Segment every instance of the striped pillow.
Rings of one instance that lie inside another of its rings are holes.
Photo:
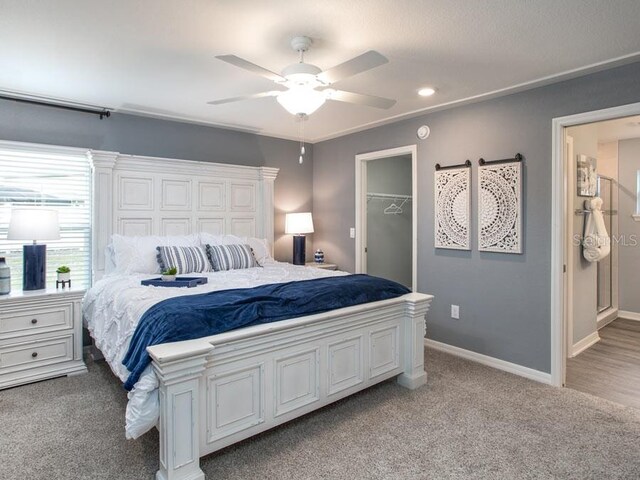
[[[208,272],[213,271],[207,258],[207,254],[204,248],[200,246],[156,246],[157,254],[157,260],[162,271],[166,270],[174,266],[177,270],[177,274]]]
[[[257,267],[258,265],[250,246],[246,244],[238,244],[214,246],[207,244],[206,248],[208,256],[214,271],[219,271]]]

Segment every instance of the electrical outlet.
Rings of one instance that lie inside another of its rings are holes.
[[[451,318],[455,319],[459,319],[460,317],[460,313],[459,306],[457,305],[451,305]]]
[[[349,231],[350,238],[355,238],[355,228],[351,227]]]

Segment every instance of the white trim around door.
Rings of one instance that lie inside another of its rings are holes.
[[[417,209],[418,202],[417,175],[417,145],[409,145],[400,147],[355,155],[355,203],[356,207],[355,218],[355,267],[356,273],[366,273],[366,230],[367,186],[366,165],[367,161],[404,155],[411,155],[412,161],[412,291],[417,291]]]
[[[567,254],[567,217],[572,213],[567,201],[567,196],[565,150],[565,128],[573,126],[640,114],[640,102],[622,106],[556,118],[552,119],[552,203],[551,238],[551,351],[551,384],[557,386],[563,386],[565,381],[567,350],[568,345],[565,314],[567,302],[571,301],[571,293],[567,285],[566,264]]]

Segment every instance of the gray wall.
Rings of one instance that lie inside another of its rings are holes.
[[[384,200],[374,199],[367,202],[367,274],[390,279],[412,288],[412,202],[407,202],[402,208],[402,213],[396,214],[385,214],[384,210],[392,204],[393,199]],[[383,159],[377,159],[366,162],[367,167],[367,191],[388,194],[411,195],[412,183],[412,168],[410,155]]]
[[[108,119],[100,120],[97,116],[47,107],[28,105],[10,101],[0,101],[0,139],[115,151],[120,153],[257,166],[265,166],[281,168],[275,186],[275,255],[278,260],[290,261],[292,256],[291,236],[284,236],[284,213],[292,211],[312,211],[312,199],[313,146],[309,146],[304,164],[298,165],[299,144],[295,142],[230,130],[115,113]],[[312,257],[312,246],[309,241],[307,250]]]
[[[619,201],[618,205],[619,213],[619,233],[623,241],[619,245],[619,309],[640,314],[640,283],[638,279],[640,270],[640,231],[640,222],[635,222],[631,215],[636,213],[636,184],[637,172],[640,168],[640,138],[628,140],[621,140],[618,145],[619,185]]]
[[[573,225],[572,235],[573,239],[571,252],[573,264],[573,324],[572,341],[574,345],[581,340],[594,333],[597,329],[597,263],[588,262],[582,255],[582,247],[578,241],[584,236],[585,215],[580,216],[572,215]],[[584,208],[584,203],[589,197],[578,196],[576,180],[577,174],[577,159],[579,155],[585,155],[590,157],[597,158],[598,150],[598,143],[597,124],[589,124],[566,129],[568,134],[573,138],[573,157],[570,161],[569,170],[573,186],[571,196],[573,200],[571,212],[575,209],[580,209]]]
[[[552,118],[640,101],[640,62],[595,74],[500,98],[433,113],[316,144],[314,149],[313,210],[318,232],[315,237],[343,269],[354,270],[354,240],[349,238],[349,228],[354,225],[355,200],[354,194],[356,154],[418,143],[418,291],[435,294],[435,300],[428,315],[428,337],[433,339],[545,372],[550,372],[550,275]],[[477,158],[504,158],[517,152],[524,154],[524,255],[478,253],[476,212]],[[469,252],[433,249],[433,175],[435,163],[450,164],[462,162],[468,158],[473,160],[472,241],[473,250]],[[422,123],[431,126],[431,137],[418,142],[415,132]],[[460,320],[449,319],[450,304],[460,304]]]

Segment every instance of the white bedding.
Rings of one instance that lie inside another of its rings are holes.
[[[122,360],[127,352],[130,340],[141,317],[152,305],[168,298],[183,295],[190,295],[225,289],[252,287],[266,284],[308,279],[347,274],[343,272],[326,270],[293,265],[271,260],[264,262],[264,267],[197,274],[189,276],[207,276],[208,284],[190,289],[184,288],[149,287],[141,286],[141,280],[156,277],[152,274],[111,274],[99,281],[87,292],[83,304],[83,314],[85,323],[95,342],[113,371],[124,382],[130,373],[122,364]],[[126,438],[137,438],[155,426],[159,415],[158,384],[155,374],[150,365],[142,375],[132,391],[128,393],[129,400],[126,412]]]

